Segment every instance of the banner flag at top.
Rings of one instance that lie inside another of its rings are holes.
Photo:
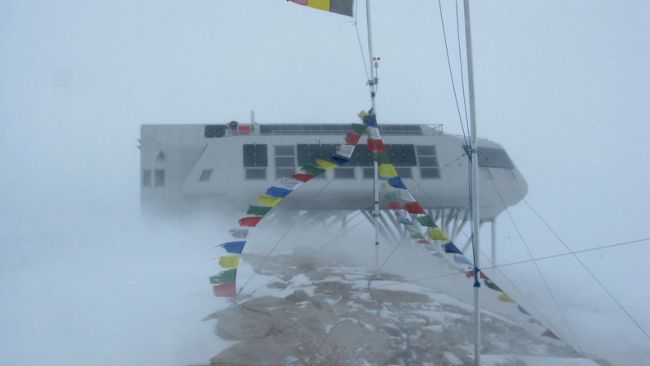
[[[308,6],[314,8],[323,10],[348,16],[353,17],[354,0],[287,0],[298,4]]]

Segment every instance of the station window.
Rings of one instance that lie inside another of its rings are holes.
[[[337,179],[354,179],[355,177],[355,173],[354,168],[346,167],[342,168],[336,168],[334,171],[334,177]]]
[[[374,173],[373,168],[363,168],[363,178],[366,179],[373,179],[374,177]]]
[[[275,157],[275,172],[276,178],[287,177],[291,177],[295,172],[295,150],[293,145],[278,145],[274,147]]]
[[[155,169],[154,174],[154,186],[157,187],[164,187],[165,185],[165,170],[163,169]]]
[[[243,144],[243,164],[245,168],[245,175],[246,179],[266,179],[266,168],[268,165],[268,161],[267,144]]]
[[[213,172],[213,169],[205,169],[207,170],[203,170],[199,179],[200,182],[208,182]]]
[[[247,168],[246,171],[246,179],[266,179],[266,168]]]
[[[398,174],[401,178],[412,178],[412,171],[410,167],[396,167],[396,170]]]
[[[440,171],[438,165],[437,156],[435,146],[431,145],[425,146],[420,145],[416,147],[417,156],[420,168],[420,175],[421,179],[429,179],[440,178]]]
[[[142,173],[142,186],[145,187],[151,187],[151,170],[143,170]]]

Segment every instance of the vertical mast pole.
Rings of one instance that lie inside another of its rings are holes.
[[[478,167],[477,139],[474,86],[472,49],[471,38],[471,26],[470,17],[469,0],[464,0],[464,14],[468,78],[470,133],[471,140],[470,144],[471,156],[471,188],[472,236],[474,268],[474,300],[475,334],[475,353],[474,366],[480,366],[480,353],[481,339],[480,335],[481,331],[480,301],[479,262],[479,222],[480,218],[479,213]]]
[[[375,100],[378,80],[376,74],[376,70],[377,64],[374,59],[371,20],[371,11],[370,0],[366,0],[367,35],[368,37],[368,48],[370,72],[370,80],[368,80],[368,85],[370,90],[371,106],[372,112],[376,114],[376,104]],[[376,275],[379,275],[379,221],[379,191],[378,162],[373,160],[373,222],[375,234],[375,263]]]

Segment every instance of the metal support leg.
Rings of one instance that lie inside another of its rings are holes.
[[[491,220],[491,244],[492,248],[491,252],[492,260],[492,266],[497,265],[497,259],[496,238],[496,218],[495,218]]]

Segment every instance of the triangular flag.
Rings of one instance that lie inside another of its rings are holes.
[[[239,220],[239,222],[240,226],[245,227],[254,227],[260,222],[263,217],[261,216],[252,216],[248,217],[244,217]]]
[[[436,226],[434,222],[430,216],[426,215],[423,215],[416,217],[417,221],[423,226],[431,227],[435,227]]]
[[[347,134],[346,135],[345,140],[346,144],[353,145],[357,145],[361,137],[361,133],[357,132],[351,132]]]
[[[336,168],[338,166],[334,163],[323,159],[317,159],[316,162],[322,169],[329,170]]]
[[[350,159],[354,152],[355,146],[356,145],[340,145],[336,147],[336,150],[335,155],[348,159]]]
[[[326,170],[316,166],[310,165],[306,165],[301,168],[302,172],[303,171],[314,176],[317,176],[322,174],[325,173]]]
[[[214,296],[219,297],[234,297],[236,294],[236,289],[234,281],[233,283],[227,283],[213,286],[213,292]]]
[[[367,147],[370,152],[384,152],[385,148],[383,142],[383,140],[379,139],[373,139],[369,138],[367,141]]]
[[[272,186],[273,187],[269,187],[266,191],[266,195],[271,196],[269,197],[283,198],[287,196],[287,195],[291,193],[291,190],[290,190],[283,188]]]
[[[386,178],[395,177],[399,176],[395,168],[392,164],[385,163],[379,165],[379,174],[380,176]]]
[[[282,177],[278,182],[285,188],[293,190],[300,186],[303,183],[293,178],[286,177]]]
[[[502,294],[498,296],[498,299],[504,302],[513,303],[515,303],[515,301],[508,295],[504,293],[502,293]]]
[[[266,206],[273,207],[279,203],[284,199],[280,198],[273,197],[266,195],[259,195],[261,196],[257,196],[257,201]]]
[[[307,174],[297,173],[293,175],[293,178],[301,182],[305,183],[314,178],[314,176],[309,174]]]
[[[214,285],[217,285],[227,283],[234,283],[236,279],[236,274],[237,270],[235,269],[231,269],[222,272],[217,275],[210,277],[210,283]]]
[[[250,205],[246,213],[248,215],[256,215],[263,216],[267,214],[272,208],[273,207],[266,207]]]
[[[297,4],[303,5],[317,9],[323,10],[343,15],[353,17],[354,0],[289,0]]]
[[[388,184],[393,187],[396,188],[403,189],[407,189],[400,177],[393,177],[395,178],[388,179]]]
[[[421,205],[417,202],[413,201],[415,202],[409,202],[404,205],[404,207],[409,213],[416,214],[425,214],[425,212]]]
[[[240,258],[241,257],[238,255],[225,255],[220,257],[219,262],[220,266],[225,269],[237,269]]]
[[[427,233],[430,239],[435,240],[445,241],[449,240],[448,238],[443,231],[439,228],[431,228]],[[448,243],[450,244],[455,247],[452,243]]]
[[[369,138],[376,139],[381,139],[381,136],[380,131],[378,127],[367,127],[367,131]]]
[[[244,241],[236,241],[232,242],[228,242],[220,245],[227,251],[225,252],[230,253],[241,254],[246,242]]]
[[[357,123],[353,123],[352,126],[354,132],[359,133],[365,133],[367,128],[366,125]]]

